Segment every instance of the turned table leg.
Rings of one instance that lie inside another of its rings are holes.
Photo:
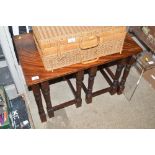
[[[47,121],[45,112],[43,107],[41,95],[39,84],[36,84],[32,86],[32,89],[35,99],[37,105],[40,118],[42,122],[43,122]]]
[[[130,57],[127,59],[127,63],[125,67],[123,75],[119,85],[117,94],[119,95],[122,94],[125,87],[125,83],[130,71],[132,64],[137,60],[133,57],[134,56]]]
[[[46,82],[42,82],[41,84],[41,88],[46,104],[47,112],[49,117],[52,118],[50,117],[54,117],[54,112],[51,101],[50,96],[50,90],[48,81],[44,81]]]
[[[84,76],[84,71],[80,71],[76,73],[76,107],[80,107],[82,103],[81,94],[82,83]]]
[[[88,85],[88,87],[86,95],[86,103],[88,104],[92,102],[92,93],[93,89],[94,79],[96,75],[97,69],[97,67],[92,67],[94,68],[90,68],[89,71]]]
[[[124,64],[124,60],[122,60],[118,62],[117,67],[115,74],[113,83],[111,87],[110,94],[113,95],[116,93],[119,85],[119,79],[121,75],[124,65],[123,62]]]

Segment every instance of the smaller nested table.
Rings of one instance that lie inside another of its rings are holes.
[[[56,69],[52,72],[53,71],[47,71],[45,70],[41,59],[33,38],[33,36],[30,32],[30,34],[24,34],[14,37],[14,42],[18,55],[19,59],[25,78],[28,87],[32,88],[37,105],[41,121],[44,122],[46,121],[46,115],[42,103],[41,94],[41,90],[45,99],[47,108],[47,112],[49,117],[53,117],[55,111],[68,106],[74,104],[78,107],[80,107],[82,103],[81,94],[82,85],[86,93],[86,100],[91,103],[92,97],[108,91],[112,94],[117,93],[115,92],[121,93],[124,88],[125,82],[130,69],[131,65],[134,61],[133,56],[137,54],[143,50],[132,40],[132,38],[128,35],[126,36],[123,48],[122,54],[115,54],[102,57],[98,60],[94,62],[87,64],[82,64],[80,63],[58,69]],[[75,97],[73,100],[60,104],[56,106],[52,106],[50,95],[49,80],[58,79],[56,78],[63,77],[75,73],[76,75],[76,90],[68,78],[67,81]],[[100,91],[92,94],[92,90],[95,74],[96,74],[97,66],[107,65],[111,62],[117,64],[117,69],[114,75],[107,67],[107,69],[113,80],[114,81],[109,81],[108,74],[107,76],[103,70],[102,72],[108,83],[110,83],[110,87],[105,90]],[[89,79],[88,88],[86,88],[82,82],[84,75],[84,70],[86,70],[89,69]],[[124,66],[125,68],[124,73],[121,81],[119,84],[119,79]]]

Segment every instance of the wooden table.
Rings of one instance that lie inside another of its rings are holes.
[[[19,59],[25,78],[28,87],[32,88],[34,95],[38,108],[39,114],[42,122],[46,121],[46,115],[42,103],[41,94],[40,90],[41,90],[45,99],[47,108],[48,116],[53,117],[56,110],[60,109],[73,104],[76,104],[76,107],[80,107],[82,102],[81,95],[81,88],[82,86],[85,90],[88,102],[91,102],[93,94],[92,91],[93,83],[97,68],[99,66],[115,61],[117,62],[117,69],[115,74],[111,74],[113,78],[113,82],[111,82],[110,91],[113,95],[118,89],[118,81],[123,68],[125,68],[122,80],[119,85],[120,92],[123,90],[128,73],[132,63],[133,63],[133,58],[132,56],[137,54],[143,50],[133,41],[129,35],[126,36],[123,48],[122,54],[115,54],[102,57],[95,62],[87,64],[83,64],[79,63],[64,68],[56,69],[52,72],[53,71],[47,71],[45,70],[38,51],[37,50],[32,33],[29,34],[24,34],[17,36],[13,37],[14,42],[18,55]],[[51,103],[50,94],[49,83],[48,81],[59,77],[63,77],[72,73],[76,73],[76,91],[68,78],[67,81],[76,99],[61,104],[53,107]],[[88,89],[84,86],[82,82],[84,75],[84,70],[89,69],[89,73],[90,77],[89,78]],[[110,69],[109,72],[110,74]]]

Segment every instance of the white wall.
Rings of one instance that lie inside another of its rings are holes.
[[[0,41],[3,52],[7,62],[9,68],[13,79],[16,87],[17,89],[18,94],[22,94],[26,92],[25,89],[25,80],[21,69],[19,65],[18,64],[15,54],[12,42],[12,39],[10,35],[9,30],[7,26],[0,26]]]

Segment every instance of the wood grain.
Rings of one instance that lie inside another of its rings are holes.
[[[126,36],[122,52],[122,54],[115,54],[102,57],[95,62],[88,64],[82,64],[80,63],[76,64],[66,67],[54,70],[53,72],[51,71],[47,71],[45,70],[41,59],[38,51],[37,50],[32,34],[21,34],[23,35],[16,36],[13,38],[15,45],[19,58],[20,63],[22,67],[26,82],[28,86],[32,86],[34,84],[40,83],[48,80],[57,78],[66,75],[90,68],[91,67],[97,66],[103,64],[116,60],[125,58],[138,53],[142,51],[141,47],[134,41],[132,39],[129,35]],[[34,76],[38,76],[40,78],[36,80],[32,80],[32,76],[33,78]]]

